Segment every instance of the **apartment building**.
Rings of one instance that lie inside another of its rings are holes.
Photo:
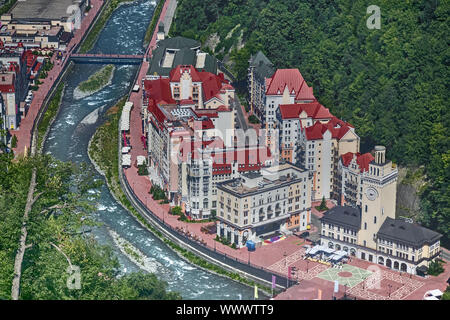
[[[262,122],[264,125],[265,121],[265,116],[266,84],[266,80],[272,77],[275,71],[274,65],[270,61],[260,50],[254,55],[252,55],[249,61],[248,76],[248,81],[249,103],[251,112],[255,114]]]
[[[261,169],[261,173],[250,173],[242,174],[237,178],[217,184],[219,207],[217,211],[217,234],[227,239],[239,248],[245,246],[247,239],[256,242],[260,242],[267,238],[276,234],[288,234],[294,230],[298,231],[305,230],[310,222],[310,211],[311,207],[310,196],[310,182],[307,171],[288,163]]]
[[[181,204],[186,214],[193,219],[204,219],[209,218],[213,210],[217,213],[218,205],[217,194],[217,185],[225,181],[237,178],[240,174],[247,173],[258,173],[262,168],[271,166],[273,162],[270,151],[267,147],[254,146],[234,147],[225,147],[219,137],[216,137],[209,140],[197,141],[190,143],[184,143],[180,151],[179,174],[179,193],[182,197]]]
[[[13,130],[18,129],[20,119],[18,105],[16,102],[16,95],[14,83],[15,83],[15,73],[4,73],[0,75],[0,92],[5,103],[5,120],[6,128]]]
[[[335,189],[339,197],[338,203],[343,206],[344,205],[355,207],[361,207],[362,197],[362,186],[361,182],[363,173],[369,171],[369,165],[374,159],[373,155],[369,153],[364,154],[348,152],[341,156],[338,164],[338,168],[334,180],[336,184]]]
[[[299,145],[298,160],[300,165],[310,170],[313,177],[312,188],[312,197],[313,201],[320,200],[324,197],[327,199],[340,199],[336,185],[341,181],[336,181],[336,174],[338,167],[338,162],[341,155],[349,152],[358,153],[360,145],[360,139],[353,126],[333,116],[328,122],[324,123],[317,121],[311,126],[305,128],[301,128],[298,141]]]
[[[298,69],[277,69],[271,78],[266,79],[265,106],[265,128],[267,132],[267,137],[266,141],[269,146],[278,143],[275,137],[275,131],[277,128],[276,116],[278,108],[281,104],[308,103],[316,101],[316,99],[313,94],[313,89],[309,87]]]
[[[312,126],[317,122],[324,123],[328,123],[333,117],[329,110],[319,103],[314,101],[313,103],[281,104],[277,112],[277,121],[280,134],[280,156],[283,160],[295,163],[300,165],[299,159],[301,150],[299,140],[302,129]]]
[[[322,224],[321,237],[321,244],[339,250],[343,250],[358,258],[383,265],[393,269],[414,274],[418,273],[439,255],[441,235],[435,232],[408,221],[395,219],[396,189],[396,183],[398,175],[398,171],[395,165],[385,159],[385,148],[381,146],[376,146],[374,159],[368,164],[368,170],[362,170],[360,183],[362,198],[358,207],[342,206],[337,206],[328,211],[321,220]]]

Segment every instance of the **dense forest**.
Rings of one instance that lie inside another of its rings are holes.
[[[444,234],[442,243],[448,247],[450,243],[450,138],[448,134],[450,120],[448,87],[450,55],[448,42],[450,1],[434,0],[375,1],[361,0],[179,0],[176,16],[169,35],[182,35],[200,40],[205,50],[228,62],[238,79],[245,82],[249,57],[260,49],[279,68],[298,67],[308,84],[313,86],[315,96],[337,116],[353,124],[361,138],[361,152],[371,151],[375,143],[387,146],[388,157],[398,164],[412,168],[423,166],[426,183],[421,189],[421,223]],[[366,23],[371,13],[366,13],[369,5],[378,5],[381,10],[381,29],[368,29]]]
[[[92,219],[91,214],[95,208],[95,193],[89,192],[98,188],[101,181],[92,179],[94,175],[91,168],[58,161],[48,155],[22,159],[14,161],[3,144],[0,151],[0,299],[11,299],[15,264],[20,246],[21,228],[25,225],[28,232],[21,271],[19,299],[49,299],[53,300],[68,299],[150,299],[154,300],[169,299],[180,299],[179,294],[167,291],[167,284],[151,274],[141,272],[121,275],[119,262],[112,249],[97,243],[90,231],[98,224]],[[35,169],[36,185],[33,195],[34,201],[31,206],[26,224],[22,225],[32,175]],[[78,281],[73,268],[68,270],[68,266],[76,266],[80,270]]]

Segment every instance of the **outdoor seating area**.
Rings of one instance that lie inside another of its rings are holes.
[[[303,259],[308,259],[308,260],[335,267],[342,267],[343,264],[348,262],[348,256],[347,252],[339,250],[335,250],[321,245],[317,245],[313,247],[308,247],[305,252]]]

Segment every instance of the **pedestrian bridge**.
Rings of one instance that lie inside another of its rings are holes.
[[[110,54],[89,54],[73,53],[69,56],[71,60],[78,63],[88,63],[111,64],[140,64],[145,56],[143,55],[132,55]]]

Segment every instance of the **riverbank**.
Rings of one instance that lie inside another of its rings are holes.
[[[47,109],[44,113],[41,120],[38,124],[37,133],[37,150],[39,151],[41,150],[46,137],[50,128],[58,113],[64,93],[64,83],[60,82],[53,97],[50,101]]]
[[[114,77],[115,65],[110,64],[103,67],[98,71],[92,75],[85,81],[81,82],[74,90],[74,98],[78,100],[84,98],[93,94],[101,90],[112,83],[113,75]]]
[[[80,46],[79,53],[86,53],[92,49],[100,34],[106,24],[114,11],[118,8],[121,4],[134,2],[136,0],[110,0],[103,5],[105,6],[95,24],[91,29],[89,33],[85,38]]]
[[[150,42],[153,35],[162,10],[166,0],[160,0],[157,5],[153,14],[152,20],[151,21],[148,27],[145,35],[144,40],[143,46],[146,48]]]
[[[118,130],[121,111],[127,98],[122,98],[118,103],[107,111],[107,118],[104,124],[98,127],[88,144],[88,155],[96,170],[105,177],[106,183],[111,194],[122,207],[135,217],[142,227],[146,228],[167,245],[181,258],[205,271],[230,279],[253,288],[256,283],[243,277],[237,273],[230,272],[203,259],[197,256],[193,253],[169,240],[162,233],[147,222],[132,205],[121,188],[118,175],[119,166],[118,153]],[[268,297],[271,292],[270,288],[257,284],[261,292]]]

